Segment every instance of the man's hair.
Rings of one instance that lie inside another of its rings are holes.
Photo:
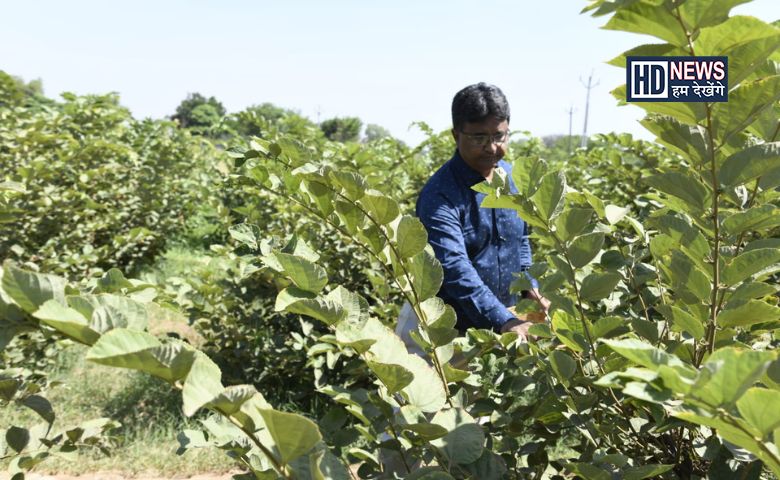
[[[454,97],[452,104],[452,120],[454,129],[459,130],[467,123],[479,123],[492,116],[500,120],[510,121],[510,109],[506,97],[498,87],[481,82],[461,89]]]

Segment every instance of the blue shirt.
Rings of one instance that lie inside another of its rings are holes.
[[[457,315],[457,327],[461,332],[471,327],[499,330],[508,321],[516,317],[506,308],[516,303],[516,296],[508,292],[516,273],[524,271],[531,265],[531,252],[527,225],[512,209],[479,208],[485,194],[474,191],[471,187],[485,180],[480,174],[467,165],[456,150],[453,157],[434,173],[422,189],[416,205],[416,213],[428,232],[428,240],[444,270],[444,279],[438,296],[454,308]],[[507,172],[511,193],[518,193],[511,177],[511,166],[502,159],[497,165]],[[536,287],[536,282],[532,278],[531,283]]]

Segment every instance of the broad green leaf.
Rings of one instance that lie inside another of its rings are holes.
[[[328,325],[332,325],[340,321],[345,318],[347,312],[336,301],[316,295],[310,292],[293,287],[288,287],[279,292],[276,299],[275,306],[275,310],[304,315],[314,318],[323,322]]]
[[[639,122],[652,133],[656,135],[658,141],[690,160],[694,164],[700,165],[709,161],[706,131],[701,125],[690,125],[679,121],[672,117],[666,116],[651,115]]]
[[[129,328],[134,330],[143,331],[148,327],[149,314],[147,306],[131,298],[112,294],[103,293],[96,295],[85,294],[77,296],[70,295],[66,297],[69,306],[88,318],[90,328],[99,333],[104,333],[115,328]]]
[[[418,423],[412,424],[403,425],[403,429],[412,431],[418,434],[423,438],[427,440],[431,440],[442,437],[447,434],[448,430],[439,425],[430,423]]]
[[[674,468],[674,465],[668,464],[649,464],[645,465],[630,467],[623,470],[623,480],[640,480],[648,478],[654,478]]]
[[[572,265],[576,268],[581,268],[591,262],[601,250],[604,243],[604,234],[600,232],[594,232],[577,237],[568,248],[568,255]]]
[[[580,294],[584,300],[595,301],[608,297],[615,289],[621,279],[621,275],[614,273],[592,273],[583,279]]]
[[[780,129],[777,128],[780,123],[780,105],[776,104],[764,110],[748,128],[749,132],[768,143],[774,142],[780,140]],[[780,185],[780,170],[773,170],[772,175],[768,174],[764,177],[772,177],[772,186]],[[764,188],[764,179],[762,178],[761,186]]]
[[[574,351],[581,352],[589,349],[586,333],[582,321],[559,309],[554,311],[551,321],[552,329],[558,339]]]
[[[55,419],[55,413],[49,400],[39,395],[31,395],[22,399],[21,404],[31,409],[44,419],[48,424],[52,424]]]
[[[455,383],[460,382],[467,379],[471,374],[470,372],[465,370],[459,369],[452,367],[449,363],[445,363],[442,370],[446,379],[448,383]]]
[[[780,426],[780,395],[780,391],[761,388],[750,388],[737,400],[736,405],[743,419],[761,433],[763,438],[768,438],[771,433]]]
[[[765,297],[773,294],[777,292],[778,288],[777,286],[759,282],[746,282],[741,285],[728,297],[728,301],[731,302],[741,300],[746,300]]]
[[[350,291],[340,285],[326,295],[326,299],[334,302],[338,305],[345,311],[347,320],[356,322],[363,318],[367,313],[369,306],[365,298],[358,294]]]
[[[605,218],[605,205],[603,201],[595,195],[586,190],[583,191],[585,199],[588,203],[593,209],[600,218]]]
[[[692,226],[684,219],[673,215],[668,214],[647,219],[647,223],[654,228],[656,228],[674,240],[674,246],[684,251],[688,257],[700,267],[707,269],[707,264],[702,260],[710,254],[710,248],[708,242],[699,229]]]
[[[549,222],[559,214],[562,207],[566,185],[565,177],[562,172],[550,172],[543,176],[538,188],[531,198],[531,200],[539,212],[539,215],[545,220]]]
[[[458,331],[454,328],[457,320],[455,312],[451,306],[447,305],[438,297],[431,297],[420,304],[427,326],[427,332],[431,342],[435,346],[446,345],[458,336]]]
[[[610,30],[617,30],[649,35],[656,37],[678,47],[686,47],[688,42],[685,31],[680,25],[678,21],[665,7],[649,5],[642,2],[638,2],[624,8],[619,8],[603,28]]]
[[[610,340],[600,340],[607,345],[613,350],[621,355],[637,364],[654,371],[658,370],[659,366],[664,365],[671,367],[688,377],[691,378],[696,374],[695,370],[677,357],[649,344],[636,339]]]
[[[483,452],[482,456],[476,461],[459,467],[472,476],[468,477],[483,480],[501,480],[505,478],[507,470],[504,460],[498,455],[486,448]]]
[[[327,273],[324,268],[310,261],[300,257],[289,254],[278,252],[274,252],[261,258],[267,266],[275,270],[286,275],[298,288],[317,294],[324,288],[328,281]]]
[[[154,336],[145,332],[123,329],[116,329],[101,336],[88,352],[86,358],[91,361],[115,367],[132,368],[137,368],[144,360],[143,356],[151,349],[161,346],[161,342]]]
[[[465,410],[458,408],[448,408],[438,412],[430,422],[443,427],[449,432],[444,437],[431,441],[431,444],[441,449],[446,456],[451,462],[461,464],[469,464],[479,459],[482,454],[485,438],[482,429]]]
[[[565,468],[584,480],[611,480],[612,476],[604,469],[588,463],[566,463]]]
[[[366,221],[366,218],[362,211],[352,202],[337,199],[334,203],[336,212],[345,229],[352,234],[362,230]]]
[[[242,223],[237,225],[231,225],[228,229],[230,236],[238,242],[247,246],[253,250],[258,250],[258,240],[262,235],[258,226],[253,224]]]
[[[625,319],[617,316],[602,317],[594,323],[591,332],[595,341],[600,338],[604,338],[608,335],[614,336],[620,332],[612,333],[622,328],[625,331],[628,327]]]
[[[424,226],[418,219],[405,214],[401,219],[396,229],[396,235],[395,239],[397,246],[399,256],[403,259],[412,257],[422,252],[427,244],[428,237]]]
[[[767,455],[767,448],[763,445],[750,434],[748,425],[744,425],[744,431],[741,427],[743,422],[739,419],[734,419],[730,421],[716,417],[702,409],[697,410],[679,411],[671,415],[689,422],[714,428],[722,438],[751,452],[764,462],[776,475],[780,475],[780,463],[775,455]]]
[[[576,371],[576,364],[573,358],[565,352],[559,350],[555,350],[550,353],[549,357],[550,364],[557,378],[563,385],[568,386]]]
[[[221,372],[218,366],[209,358],[201,352],[195,351],[194,359],[185,380],[182,393],[184,414],[189,417],[193,415],[202,407],[207,405],[224,390],[221,381]]]
[[[725,327],[749,326],[758,323],[768,322],[776,320],[780,318],[780,308],[760,300],[751,300],[737,306],[726,309],[720,312],[717,318],[718,325]]]
[[[376,362],[367,359],[366,363],[368,366],[387,389],[389,394],[393,394],[399,391],[411,383],[414,378],[413,374],[408,370],[400,365]]]
[[[582,232],[591,222],[594,211],[592,208],[565,208],[556,219],[555,223],[559,237],[564,241],[569,241]]]
[[[700,320],[684,310],[676,306],[670,305],[662,305],[655,308],[662,313],[666,320],[674,326],[676,330],[685,332],[695,339],[702,339],[704,336],[704,326]]]
[[[693,175],[675,171],[670,171],[663,173],[649,176],[642,179],[645,184],[668,195],[676,197],[682,200],[695,212],[699,212],[705,210],[708,206],[710,198],[710,192],[707,187],[698,180]]]
[[[729,59],[728,71],[730,88],[734,88],[760,66],[765,63],[768,56],[780,48],[780,30],[754,17],[742,16],[734,16],[720,24],[702,29],[696,41],[697,54],[701,56],[718,55],[727,55]]]
[[[780,262],[780,249],[774,249],[767,248],[753,250],[740,254],[727,264],[723,270],[722,280],[725,285],[730,286],[734,285],[767,268]]]
[[[731,136],[742,131],[757,119],[763,110],[770,108],[772,104],[780,100],[780,74],[750,82],[744,82],[737,88],[729,93],[729,101],[717,103],[712,107],[712,127],[719,145],[726,144]]]
[[[414,470],[410,475],[406,476],[406,480],[454,480],[454,477],[444,471],[440,469],[442,467],[422,467],[422,468]]]
[[[210,402],[209,406],[217,409],[225,415],[233,415],[240,410],[243,405],[257,393],[254,387],[250,385],[235,385],[227,387]]]
[[[5,443],[18,453],[21,453],[28,445],[30,441],[30,432],[26,429],[14,426],[12,426],[5,431]]]
[[[738,5],[749,2],[751,0],[687,0],[680,5],[679,12],[688,29],[692,32],[701,28],[722,23],[729,17],[729,13],[732,8]]]
[[[519,193],[524,197],[530,196],[533,192],[529,192],[531,182],[530,173],[533,163],[537,161],[531,157],[523,156],[518,156],[512,164],[512,179]]]
[[[335,184],[342,187],[345,195],[349,199],[353,201],[359,200],[365,193],[367,185],[363,177],[356,173],[350,172],[331,170],[329,173]]]
[[[354,349],[359,353],[365,353],[377,340],[378,336],[375,331],[383,332],[383,325],[374,319],[368,318],[358,322],[348,321],[339,322],[335,325],[336,331],[336,339],[339,344],[349,346]]]
[[[259,409],[270,435],[273,440],[275,449],[278,453],[282,464],[287,464],[310,451],[323,439],[316,424],[310,420],[298,414],[282,412],[271,409]]]
[[[402,390],[403,395],[407,398],[409,404],[414,406],[425,412],[435,412],[440,410],[446,403],[446,394],[440,378],[434,369],[422,358],[416,355],[406,354],[407,355],[395,359],[398,363],[413,374],[414,378],[412,382]],[[400,342],[400,339],[393,337]]]
[[[772,205],[760,205],[748,209],[742,212],[735,213],[725,218],[722,223],[723,228],[728,234],[736,236],[744,232],[757,231],[764,231],[776,227],[780,224],[780,210]]]
[[[375,190],[368,190],[365,195],[361,197],[360,202],[369,213],[370,217],[376,222],[381,225],[388,224],[398,216],[400,212],[397,202],[391,198],[386,196],[380,192]]]
[[[618,207],[620,206],[610,204],[605,207],[605,216],[610,225],[615,225],[627,215],[631,211],[630,207]]]
[[[719,407],[732,404],[742,396],[761,376],[774,358],[772,353],[747,350],[739,350],[731,347],[727,347],[715,351],[702,366],[702,369],[696,381],[691,389],[690,395],[713,407]]]
[[[116,268],[111,268],[97,282],[100,291],[110,293],[118,292],[123,289],[132,288],[133,284],[125,278],[122,272]]]
[[[33,316],[70,338],[86,345],[92,345],[100,338],[100,334],[89,327],[87,320],[82,314],[71,308],[64,306],[56,300],[50,299],[43,303],[40,308],[33,313]]]
[[[780,142],[774,142],[751,146],[727,158],[721,167],[718,176],[720,183],[726,186],[734,186],[746,183],[771,171],[780,168]]]
[[[434,256],[426,251],[422,251],[415,256],[409,263],[409,269],[412,279],[411,285],[416,293],[416,297],[420,302],[436,295],[438,292],[443,280],[443,270],[441,265]]]
[[[195,353],[193,349],[182,342],[173,342],[163,345],[156,337],[144,332],[118,328],[111,331],[101,336],[88,352],[86,358],[93,362],[114,367],[127,368],[142,371],[161,378],[171,383],[181,379],[189,372]]]
[[[709,299],[712,287],[710,280],[707,274],[696,265],[693,262],[688,256],[678,251],[673,251],[670,265],[666,266],[672,282],[676,289],[684,289],[691,292],[698,300],[705,301]]]
[[[303,182],[301,185],[301,189],[307,193],[313,201],[322,215],[327,217],[329,215],[334,211],[334,192],[329,188],[318,181],[312,181],[310,182]]]
[[[2,290],[27,313],[33,313],[47,301],[53,299],[65,305],[65,290],[67,283],[65,279],[52,275],[33,272],[21,269],[9,262],[5,262],[2,279]]]
[[[321,256],[306,241],[296,234],[293,235],[281,251],[285,253],[300,257],[311,262],[317,262]]]

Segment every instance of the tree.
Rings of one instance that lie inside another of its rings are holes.
[[[317,125],[307,118],[292,110],[277,106],[269,102],[251,106],[230,116],[227,122],[239,135],[263,137],[268,130],[277,129],[281,132],[299,135],[306,135],[306,131],[312,129],[317,130]]]
[[[341,142],[357,141],[359,136],[362,125],[362,121],[356,117],[337,117],[323,121],[320,125],[320,128],[328,139]]]
[[[26,100],[42,98],[43,92],[42,81],[38,79],[25,83],[23,79],[19,77],[10,75],[0,69],[0,106],[17,106],[23,104]]]
[[[381,139],[383,138],[392,137],[391,133],[385,128],[379,125],[375,124],[368,124],[365,129],[364,140],[368,142]]]
[[[171,119],[178,121],[181,127],[185,128],[198,127],[202,128],[213,126],[226,112],[224,106],[214,96],[207,98],[197,92],[193,94],[188,94],[187,98],[180,103]]]

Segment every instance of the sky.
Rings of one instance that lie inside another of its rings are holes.
[[[650,139],[639,123],[643,111],[634,105],[619,107],[609,91],[624,82],[624,71],[604,63],[624,51],[644,43],[654,43],[651,37],[599,29],[607,20],[578,13],[588,3],[584,0],[443,1],[291,0],[284,2],[237,0],[137,0],[133,2],[28,0],[5,3],[0,21],[0,69],[28,80],[41,78],[46,96],[55,97],[66,90],[80,94],[116,92],[136,117],[161,118],[172,114],[180,101],[193,91],[219,99],[230,112],[267,101],[297,111],[315,121],[338,116],[358,116],[365,123],[381,124],[395,136],[413,144],[424,138],[411,124],[420,120],[440,131],[451,127],[450,107],[453,95],[462,87],[482,81],[498,85],[507,96],[512,110],[511,129],[528,131],[537,136],[569,133],[569,108],[573,108],[573,133],[583,132],[587,78],[593,74],[587,134],[619,131]],[[757,0],[733,9],[731,14],[752,15],[769,22],[780,18],[780,0]]]

